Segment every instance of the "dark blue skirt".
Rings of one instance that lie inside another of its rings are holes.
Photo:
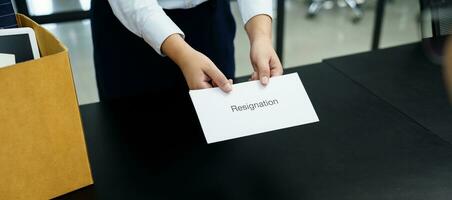
[[[100,99],[105,100],[131,96],[137,96],[150,94],[188,92],[188,88],[183,75],[177,65],[167,57],[161,57],[141,38],[126,29],[114,15],[107,0],[92,0],[91,22],[96,75]],[[164,10],[167,14],[181,29],[185,34],[185,41],[195,49],[207,55],[228,78],[233,78],[235,73],[234,52],[233,42],[236,28],[234,20],[230,10],[229,0],[210,0],[192,9],[184,9]]]

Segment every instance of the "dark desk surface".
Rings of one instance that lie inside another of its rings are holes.
[[[452,106],[448,103],[441,67],[432,64],[424,55],[420,44],[416,43],[374,52],[368,52],[351,56],[330,59],[325,61],[328,64],[338,70],[388,103],[395,107],[409,117],[435,134],[452,143]]]
[[[317,64],[289,70],[298,72],[320,118],[320,122],[207,145],[200,129],[198,121],[187,96],[173,98],[149,96],[108,103],[101,103],[81,106],[86,138],[95,184],[62,197],[62,199],[282,199],[429,199],[439,200],[452,198],[452,145],[425,128],[389,103],[326,64]],[[158,120],[151,120],[151,116],[156,116]]]

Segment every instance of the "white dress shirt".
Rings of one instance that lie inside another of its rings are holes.
[[[186,9],[195,7],[200,4],[208,0],[108,0],[115,15],[126,28],[138,36],[143,38],[156,52],[163,56],[161,49],[161,45],[168,36],[177,33],[184,37],[184,33],[180,29],[165,13],[163,9]],[[264,14],[272,16],[272,0],[237,0],[244,25],[253,17],[260,14]]]

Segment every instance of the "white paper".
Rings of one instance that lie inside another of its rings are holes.
[[[233,85],[233,90],[229,93],[224,93],[218,88],[214,88],[199,90],[191,90],[190,95],[195,108],[206,139],[208,143],[212,143],[265,132],[311,123],[320,121],[315,111],[300,79],[297,73],[293,73],[287,75],[271,78],[268,85],[264,86],[258,81],[252,81]]]
[[[15,55],[11,54],[4,54],[0,53],[0,68],[16,64],[15,59]]]

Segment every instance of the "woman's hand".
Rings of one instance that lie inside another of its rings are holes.
[[[272,45],[271,36],[271,18],[266,15],[257,15],[248,21],[245,27],[249,37],[251,46],[250,53],[250,58],[254,71],[251,77],[252,80],[260,80],[262,84],[266,85],[269,81],[269,77],[278,76],[283,74],[283,69],[280,61]]]
[[[218,86],[222,90],[225,92],[230,92],[232,89],[232,80],[228,80],[225,76],[208,57],[190,47],[177,33],[168,37],[164,42],[162,46],[162,51],[172,59],[180,68],[183,74],[190,89],[199,89],[210,88]]]
[[[271,41],[263,39],[261,40],[256,40],[251,44],[250,57],[254,72],[251,77],[252,80],[260,80],[263,85],[268,84],[269,77],[279,76],[283,74],[283,71],[281,63],[275,51],[272,46]]]
[[[228,80],[225,76],[208,57],[201,53],[195,50],[188,52],[187,58],[181,61],[180,67],[183,73],[188,85],[190,89],[199,89],[210,88],[218,86],[219,88],[225,92],[230,92],[232,89],[232,80]]]

